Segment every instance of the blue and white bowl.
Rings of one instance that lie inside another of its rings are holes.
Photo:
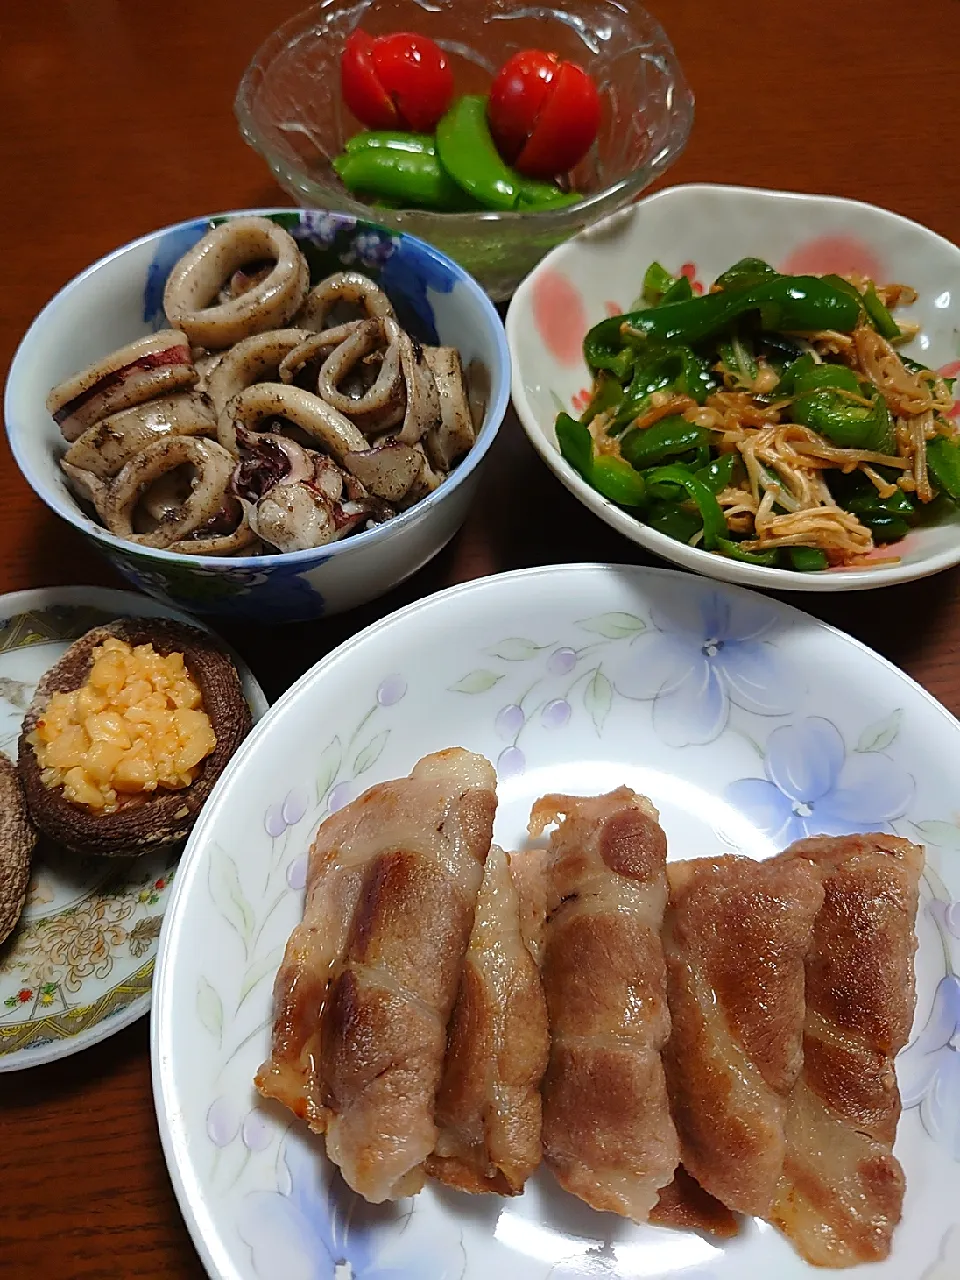
[[[476,489],[482,464],[503,418],[509,397],[510,363],[502,323],[481,287],[456,263],[418,239],[343,215],[311,210],[257,210],[291,231],[307,257],[313,280],[351,265],[374,278],[391,298],[402,323],[425,341],[458,347],[466,367],[472,364],[489,387],[483,424],[473,449],[437,491],[388,523],[326,547],[281,554],[224,558],[183,555],[129,543],[111,534],[83,511],[66,485],[57,461],[65,446],[44,402],[48,391],[57,382],[114,349],[165,325],[162,302],[164,284],[173,264],[209,230],[212,219],[198,219],[154,232],[104,257],[65,286],[41,312],[21,342],[10,371],[3,408],[13,455],[30,485],[51,509],[89,537],[127,579],[159,600],[188,611],[278,622],[302,620],[349,609],[379,596],[409,577],[437,554],[459,529]],[[218,216],[217,221],[246,215],[244,211]]]

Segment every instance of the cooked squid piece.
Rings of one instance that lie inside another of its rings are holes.
[[[819,874],[810,863],[727,856],[672,863],[668,869],[670,900],[663,931],[672,1032],[663,1056],[672,1113],[680,1138],[683,1164],[704,1190],[732,1210],[747,1214],[769,1214],[784,1164],[786,1104],[801,1069],[804,1016],[804,962],[811,943],[815,917],[824,899]]]
[[[400,346],[397,326],[391,323],[389,333],[382,318],[362,321],[326,358],[319,372],[317,386],[318,393],[322,399],[349,418],[370,438],[402,422],[405,412],[404,386],[400,366]],[[372,382],[366,386],[361,376],[368,363],[378,359],[379,364]],[[351,377],[356,385],[355,392],[346,385]]]
[[[160,397],[103,418],[80,435],[66,452],[63,459],[68,465],[86,470],[101,479],[110,479],[136,454],[159,439],[172,435],[213,437],[216,433],[216,418],[206,397],[195,392]]]
[[[169,322],[182,330],[193,344],[219,351],[255,334],[284,327],[299,309],[309,289],[309,270],[295,240],[288,232],[267,218],[253,216],[234,219],[210,229],[174,266],[165,284],[164,307]],[[266,261],[271,264],[269,269],[256,272],[250,287],[229,290],[223,301],[219,300],[223,288],[239,269]]]
[[[494,769],[483,757],[455,748],[422,758],[409,777],[375,786],[322,823],[312,847],[304,919],[291,936],[275,984],[276,1010],[271,1055],[255,1079],[261,1094],[276,1098],[326,1136],[327,1153],[353,1189],[374,1203],[415,1193],[424,1181],[423,1163],[437,1143],[434,1108],[444,1062],[447,1025],[456,997],[491,839],[496,800]]]
[[[651,802],[625,787],[596,798],[548,796],[535,803],[529,829],[534,836],[560,820],[543,863],[541,904],[526,910],[526,919],[541,917],[539,952],[552,1044],[542,1088],[544,1157],[562,1186],[594,1207],[640,1221],[647,1219],[661,1188],[670,1183],[679,1160],[679,1143],[670,1114],[660,1054],[670,1030],[660,929],[667,900],[666,838]]]
[[[310,336],[309,331],[301,329],[279,329],[253,335],[237,343],[222,354],[206,379],[206,388],[215,413],[219,415],[233,398],[249,386],[263,381],[277,381],[283,361]]]
[[[446,1063],[435,1107],[439,1133],[435,1149],[425,1164],[428,1173],[445,1183],[468,1192],[491,1192],[515,1196],[541,1161],[541,1104],[539,1087],[547,1062],[549,1039],[546,1008],[538,968],[521,935],[518,890],[511,877],[510,856],[494,845],[487,860],[472,933],[461,976],[459,992],[448,1031]]]
[[[770,1216],[810,1264],[834,1268],[881,1260],[889,1254],[893,1231],[900,1220],[905,1183],[902,1170],[892,1151],[901,1106],[893,1059],[909,1038],[915,1003],[913,961],[919,877],[925,860],[922,847],[892,836],[873,834],[831,838],[819,837],[797,842],[778,859],[786,864],[811,861],[822,874],[825,893],[807,960],[803,1069],[791,1099],[787,1123],[787,1153],[777,1201]]]
[[[295,321],[301,327],[319,332],[343,321],[333,315],[334,311],[347,309],[351,312],[349,320],[356,319],[358,311],[361,317],[374,318],[394,317],[394,310],[387,295],[368,277],[359,272],[345,271],[326,277],[310,290]]]
[[[47,395],[46,406],[59,427],[65,440],[72,443],[90,426],[107,416],[162,395],[193,387],[199,379],[192,361],[189,342],[183,333],[170,328],[141,338],[113,352],[56,385]]]

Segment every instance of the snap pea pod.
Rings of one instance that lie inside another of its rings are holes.
[[[581,197],[576,193],[565,193],[553,184],[527,179],[508,166],[500,157],[487,124],[486,99],[478,95],[466,95],[455,102],[439,122],[436,133],[437,154],[444,168],[456,183],[480,204],[493,209],[507,210],[558,207],[578,201]]]
[[[697,508],[703,524],[703,546],[708,550],[715,549],[719,540],[727,535],[726,525],[722,511],[713,492],[687,468],[675,464],[655,468],[644,472],[642,477],[647,488],[663,485],[675,485],[683,489],[687,497]]]
[[[425,135],[396,135],[381,134],[368,137],[366,144],[354,141],[354,150],[348,150],[333,161],[333,166],[348,190],[404,205],[453,211],[474,207],[469,198],[443,168],[432,140]]]
[[[622,437],[620,446],[623,457],[633,466],[639,470],[658,465],[708,445],[711,435],[706,429],[690,423],[680,416],[669,416],[646,428],[632,430]]]
[[[605,319],[591,329],[584,340],[584,358],[592,368],[610,366],[597,363],[597,356],[607,358],[622,347],[627,335],[669,342],[695,344],[721,332],[742,316],[759,313],[763,328],[801,331],[831,328],[847,333],[855,327],[860,314],[860,305],[847,294],[816,277],[800,276],[779,276],[748,289],[718,292]]]
[[[952,502],[960,504],[960,446],[941,436],[937,436],[927,444],[926,454],[929,473],[937,489],[947,496]]]

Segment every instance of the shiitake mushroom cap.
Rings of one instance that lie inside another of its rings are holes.
[[[4,942],[16,925],[23,910],[37,834],[29,816],[26,802],[16,766],[4,754],[0,752],[0,945]]]
[[[25,716],[19,742],[19,773],[31,817],[43,833],[75,853],[105,856],[129,856],[178,844],[186,838],[217,779],[251,727],[251,716],[234,662],[216,639],[207,632],[165,619],[127,618],[92,629],[75,642],[41,680]],[[210,719],[216,738],[215,750],[201,762],[199,774],[188,788],[132,794],[112,813],[95,812],[65,799],[61,788],[48,788],[41,779],[41,770],[32,744],[28,740],[53,694],[81,688],[93,667],[93,651],[110,635],[132,645],[151,644],[160,655],[182,652],[185,665],[201,691],[203,707]]]

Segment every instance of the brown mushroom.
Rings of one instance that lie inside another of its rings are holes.
[[[206,632],[167,619],[121,619],[84,634],[41,679],[24,719],[19,744],[19,773],[31,817],[39,829],[66,848],[85,855],[127,856],[175,845],[186,838],[213,786],[251,727],[251,717],[235,665],[218,641]],[[201,691],[203,707],[211,721],[216,738],[215,750],[201,762],[198,776],[187,788],[131,794],[112,812],[97,812],[67,801],[59,788],[50,788],[42,781],[41,770],[29,734],[35,729],[53,694],[73,691],[85,684],[93,664],[93,651],[110,635],[132,645],[151,644],[158,654],[182,653],[187,669]]]
[[[33,852],[37,838],[36,831],[30,820],[25,799],[16,768],[6,755],[0,752],[0,945],[4,942],[17,924],[25,902]]]

